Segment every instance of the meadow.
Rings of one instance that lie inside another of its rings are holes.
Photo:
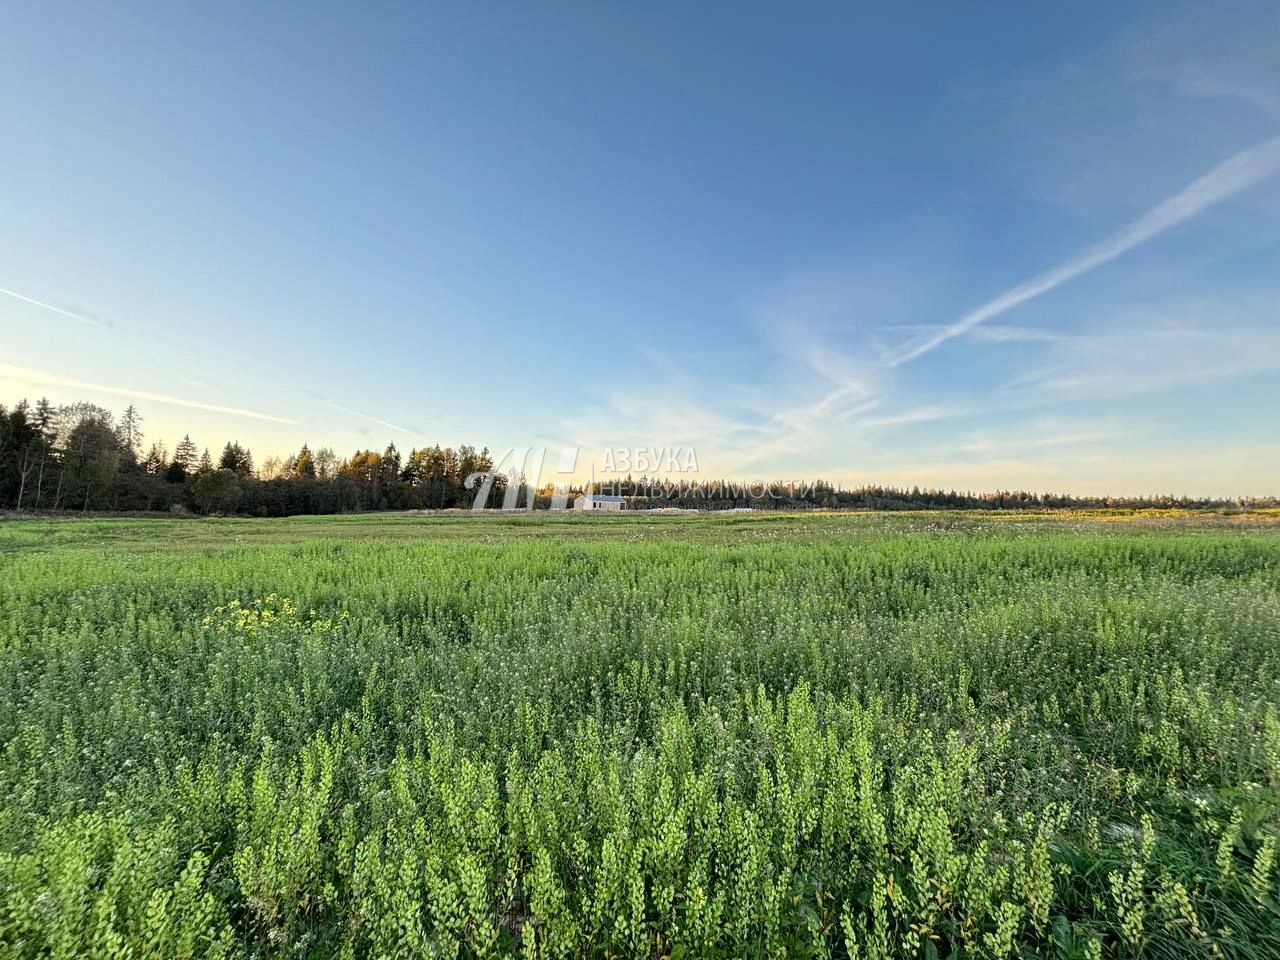
[[[0,957],[1046,957],[1280,957],[1280,514],[1149,514],[919,514],[560,517],[411,515],[287,519],[25,519],[0,523]]]

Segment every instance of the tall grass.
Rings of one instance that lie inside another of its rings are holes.
[[[13,956],[922,957],[1280,957],[1276,845],[1280,792],[1280,538],[1270,531],[1041,528],[831,531],[812,518],[700,536],[615,524],[599,539],[476,522],[463,540],[341,539],[335,525],[312,524],[297,542],[166,546],[145,521],[111,527],[119,536],[0,553],[0,950]]]

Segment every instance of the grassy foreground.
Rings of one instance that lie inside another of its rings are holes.
[[[975,517],[960,514],[597,518],[410,516],[277,520],[27,520],[0,524],[0,956],[930,957],[1280,957],[1280,517],[1157,514]]]

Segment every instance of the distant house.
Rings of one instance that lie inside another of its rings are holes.
[[[624,497],[587,494],[583,494],[576,499],[573,506],[575,510],[620,511],[626,508]]]

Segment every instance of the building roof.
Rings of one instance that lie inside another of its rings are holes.
[[[592,501],[611,502],[624,502],[624,498],[620,496],[612,496],[588,494],[583,494],[583,496]]]

